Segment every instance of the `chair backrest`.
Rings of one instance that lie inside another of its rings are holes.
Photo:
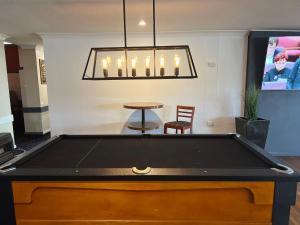
[[[179,121],[180,121],[180,118],[185,118],[185,120],[189,120],[188,122],[194,123],[193,122],[194,115],[195,109],[195,107],[191,106],[182,106],[178,105],[177,108],[177,113],[176,120]]]

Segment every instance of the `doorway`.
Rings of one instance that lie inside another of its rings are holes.
[[[7,70],[8,82],[10,97],[11,110],[14,118],[13,126],[15,142],[17,149],[17,153],[28,150],[47,139],[50,138],[50,132],[48,118],[48,107],[47,86],[41,82],[40,69],[39,63],[43,57],[43,50],[42,45],[26,48],[13,44],[7,43],[5,46],[5,50]]]
[[[7,71],[8,80],[9,88],[10,102],[12,114],[14,118],[13,125],[15,139],[16,141],[23,137],[25,134],[24,117],[22,109],[22,99],[21,95],[20,76],[19,72],[20,66],[19,59],[18,46],[13,44],[6,43],[5,46],[5,51]]]

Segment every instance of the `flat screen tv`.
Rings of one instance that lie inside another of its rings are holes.
[[[300,36],[283,36],[281,37],[270,37],[268,43],[265,64],[264,72],[262,82],[262,90],[300,90]]]

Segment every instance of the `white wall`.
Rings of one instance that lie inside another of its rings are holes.
[[[1,33],[0,36],[0,133],[5,132],[9,132],[13,137],[13,127],[12,125],[13,117],[11,113],[10,101],[8,84],[7,75],[5,52],[3,42],[4,39],[1,38]]]
[[[40,106],[48,106],[48,97],[47,88],[47,84],[41,84],[40,73],[39,63],[39,59],[44,59],[44,50],[42,45],[40,44],[38,44],[35,48],[36,60],[37,74],[38,80],[38,84],[40,100]]]
[[[38,45],[35,46],[19,48],[20,65],[24,68],[20,72],[20,82],[21,86],[22,100],[23,108],[38,108],[48,106],[47,84],[41,84],[40,76],[39,59],[44,59],[44,55],[43,46]],[[28,112],[24,112],[25,133],[40,133],[44,134],[49,132],[49,115],[48,111],[44,112],[33,112],[35,113]]]
[[[34,48],[23,49],[19,48],[19,50],[20,66],[24,68],[23,69],[19,71],[20,75],[20,79],[22,98],[23,107],[39,107],[40,105],[39,87],[38,82],[39,82],[37,72],[36,56]]]
[[[245,75],[244,71],[245,37],[245,32],[195,32],[191,33],[167,33],[158,35],[158,45],[189,44],[195,63],[199,78],[182,80],[142,80],[120,81],[85,81],[81,80],[90,47],[123,46],[122,36],[109,34],[89,36],[69,35],[43,35],[47,74],[50,120],[50,124],[52,135],[65,133],[70,134],[105,134],[130,132],[123,127],[127,120],[139,119],[140,115],[122,107],[124,103],[135,101],[157,101],[165,104],[164,108],[155,110],[147,115],[154,118],[155,113],[163,123],[175,119],[176,104],[196,106],[196,115],[194,123],[194,133],[220,133],[235,132],[234,123],[234,117],[241,115],[242,103]],[[143,35],[135,36],[130,35],[131,43],[138,45],[149,42],[150,38]],[[214,127],[207,127],[207,121],[214,121]],[[215,62],[217,67],[208,67],[208,62]]]

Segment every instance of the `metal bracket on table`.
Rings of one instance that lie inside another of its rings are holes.
[[[280,173],[289,174],[293,174],[294,172],[295,171],[291,168],[285,165],[278,163],[277,162],[278,167],[280,167],[284,169],[272,168],[270,169],[272,170]]]
[[[7,163],[9,164],[5,164],[0,167],[0,174],[4,174],[14,170],[17,168],[15,167],[9,167],[13,164],[11,163]]]

